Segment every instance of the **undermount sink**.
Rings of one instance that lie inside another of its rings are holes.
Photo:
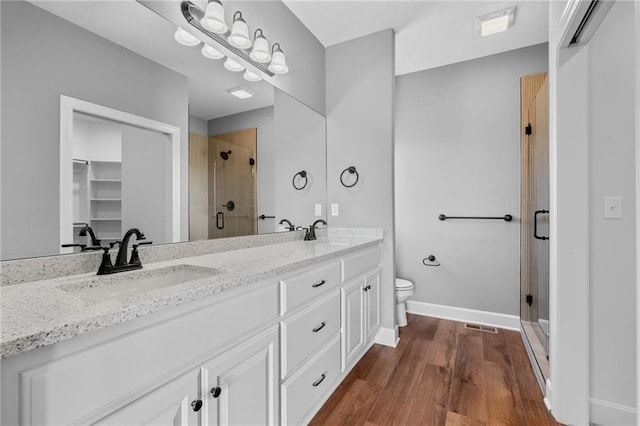
[[[120,298],[198,280],[221,273],[219,269],[187,265],[178,265],[157,269],[136,271],[136,272],[102,276],[85,281],[62,286],[62,290],[75,294],[90,301],[97,302]]]

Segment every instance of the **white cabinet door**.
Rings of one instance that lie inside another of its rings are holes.
[[[204,424],[209,425],[266,425],[277,424],[279,420],[277,407],[279,403],[278,392],[279,376],[278,325],[236,346],[203,364],[203,381],[206,416]]]
[[[366,343],[371,342],[374,338],[379,329],[380,321],[380,271],[378,268],[376,271],[368,275],[365,279],[365,308],[365,325]]]
[[[342,370],[344,370],[358,354],[364,346],[364,291],[364,278],[359,278],[342,288],[342,299],[343,303],[342,310],[342,323],[344,328],[342,347]]]
[[[137,425],[180,426],[199,425],[199,418],[203,412],[202,405],[203,403],[199,395],[199,369],[194,369],[119,410],[114,414],[98,422],[99,425],[112,425],[116,426]]]

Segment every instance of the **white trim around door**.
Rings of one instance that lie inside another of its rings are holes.
[[[68,239],[73,235],[73,221],[69,219],[73,217],[73,141],[74,113],[81,113],[165,134],[170,138],[171,162],[171,225],[172,229],[169,242],[180,242],[180,236],[180,147],[180,128],[171,125],[100,105],[60,94],[60,191],[59,195],[60,205],[60,226],[59,235],[60,245],[72,242]],[[69,249],[62,248],[60,253],[67,253]]]

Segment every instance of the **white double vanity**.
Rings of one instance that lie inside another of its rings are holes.
[[[225,240],[228,251],[202,255],[205,242],[141,248],[142,270],[99,277],[89,273],[2,286],[2,425],[135,424],[199,425],[228,424],[304,424],[310,420],[372,343],[380,327],[380,267],[382,231],[342,232],[330,230],[328,238],[305,242],[298,231],[290,235],[247,237]],[[4,262],[4,280],[18,280],[20,263]],[[56,268],[41,258],[41,267]],[[68,256],[50,258],[53,263]],[[264,244],[266,238],[274,239],[272,244]]]

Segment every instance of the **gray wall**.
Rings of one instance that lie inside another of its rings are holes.
[[[415,301],[515,315],[519,315],[520,288],[519,284],[520,122],[520,76],[547,71],[547,45],[543,44],[470,61],[397,77],[396,116],[396,206],[397,276],[412,280],[416,285]],[[514,216],[514,222],[438,221],[440,213],[455,216],[498,216],[509,214]],[[421,260],[431,254],[436,255],[441,267],[424,267]]]
[[[207,135],[208,129],[208,124],[206,120],[189,114],[189,132],[197,133],[203,135]]]
[[[171,161],[170,157],[171,149],[170,138],[166,135],[158,132],[126,125],[122,125],[122,179],[124,183],[122,187],[122,228],[123,232],[133,227],[138,228],[144,233],[147,239],[155,244],[160,244],[171,242],[171,205],[169,201],[171,197]]]
[[[265,79],[272,84],[321,114],[325,115],[325,48],[288,8],[280,1],[240,1],[232,3],[234,7],[226,7],[227,22],[231,22],[232,13],[236,10],[241,10],[244,16],[250,24],[259,25],[263,30],[270,43],[279,42],[285,54],[289,73]]]
[[[329,206],[333,203],[339,204],[339,216],[328,215],[329,225],[333,227],[357,227],[382,228],[384,232],[381,291],[382,327],[393,328],[395,324],[394,209],[394,178],[393,169],[394,141],[393,120],[395,61],[395,36],[392,30],[386,30],[329,47],[326,53],[327,72],[327,202]],[[350,166],[356,166],[361,179],[355,187],[348,189],[342,186],[339,181],[340,172]]]
[[[267,107],[208,121],[208,134],[212,136],[225,133],[237,131],[253,127],[257,127],[257,181],[258,215],[264,214],[270,216],[275,214],[275,163],[276,159],[274,139],[274,107]],[[258,221],[258,234],[276,231],[275,220],[267,219]]]
[[[186,78],[25,2],[1,2],[2,60],[1,82],[2,138],[1,181],[2,209],[2,253],[3,259],[59,253],[59,96],[63,94],[177,126],[181,128],[182,199],[181,206],[183,217],[187,218],[188,87]],[[187,221],[183,220],[182,235],[187,236]]]
[[[632,2],[615,2],[589,45],[589,101],[590,213],[589,223],[590,253],[589,281],[590,286],[590,396],[598,400],[634,407],[636,391],[634,379],[636,368],[635,333],[636,260],[635,241],[635,121],[637,117],[633,87],[635,87],[634,56],[628,52],[634,41],[634,6]],[[623,196],[622,220],[603,219],[604,196]],[[616,418],[591,417],[591,421],[603,424],[617,424]]]
[[[275,122],[275,149],[277,153],[275,166],[275,187],[276,225],[282,219],[287,219],[297,226],[309,227],[316,219],[326,219],[326,121],[324,117],[299,102],[280,90],[276,90],[274,98]],[[294,189],[292,181],[294,175],[304,169],[307,173],[307,186],[301,190]],[[315,204],[322,204],[322,213],[320,217],[315,217]]]

